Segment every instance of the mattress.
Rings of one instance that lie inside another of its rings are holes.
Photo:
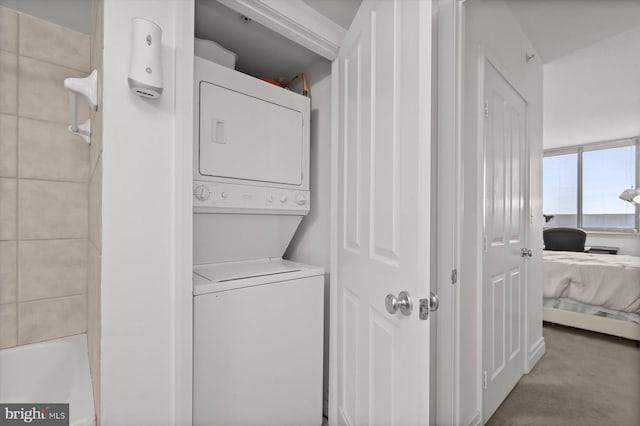
[[[545,251],[543,257],[543,269],[544,283],[543,294],[545,299],[561,299],[575,302],[592,307],[632,314],[640,314],[640,257],[589,253],[553,251]]]

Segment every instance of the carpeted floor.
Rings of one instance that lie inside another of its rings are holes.
[[[486,425],[495,426],[508,425],[523,426],[640,426],[640,349],[629,340],[552,324],[545,323],[544,330],[546,353],[534,369],[519,382]]]

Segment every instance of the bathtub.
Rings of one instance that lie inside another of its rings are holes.
[[[96,426],[92,387],[88,362],[87,340],[86,333],[68,337],[0,350],[0,403],[69,403],[69,412],[70,426]]]

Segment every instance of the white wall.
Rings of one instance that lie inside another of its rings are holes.
[[[90,0],[0,0],[0,4],[10,8],[75,30],[87,34],[91,34],[93,17],[93,2]]]
[[[636,234],[618,234],[596,233],[588,233],[587,234],[586,246],[611,246],[620,248],[618,254],[625,255],[640,256],[640,237]]]
[[[284,257],[297,261],[310,263],[324,268],[328,273],[330,265],[330,203],[331,197],[330,188],[331,108],[331,66],[329,62],[322,59],[306,72],[310,86],[311,104],[310,172],[311,206],[309,214],[304,218]]]
[[[482,261],[481,248],[482,210],[483,176],[482,159],[483,153],[479,130],[479,116],[483,90],[480,78],[482,54],[490,59],[527,101],[528,140],[530,153],[530,200],[533,216],[529,246],[534,252],[534,256],[528,260],[527,307],[527,341],[526,356],[532,364],[543,350],[542,325],[542,271],[541,267],[542,243],[542,176],[542,65],[539,59],[525,63],[525,53],[535,53],[533,48],[503,0],[475,0],[465,2],[466,16],[465,55],[463,116],[464,188],[464,207],[462,265],[460,280],[460,423],[466,425],[479,420],[482,404],[480,377],[481,370],[482,331],[480,325]]]
[[[326,416],[328,412],[327,401],[329,365],[329,294],[330,248],[331,174],[331,64],[327,61],[321,60],[310,69],[306,71],[310,86],[311,104],[311,140],[310,169],[311,211],[303,220],[290,245],[284,257],[295,261],[323,267],[325,271],[324,349],[324,371],[323,378],[324,398],[323,411]]]
[[[182,32],[177,33],[190,20],[182,15],[182,9],[193,5],[191,0],[104,0],[104,43],[103,108],[103,215],[102,300],[102,420],[103,425],[176,425],[176,413],[181,409],[176,403],[178,385],[175,347],[181,336],[174,331],[177,316],[183,314],[175,309],[176,289],[190,290],[190,262],[185,266],[179,251],[180,237],[184,231],[176,227],[181,220],[179,206],[190,212],[190,199],[177,201],[182,189],[175,184],[183,178],[179,163],[186,146],[191,147],[191,139],[175,140],[176,127],[181,125],[176,109],[176,88],[175,84],[176,46],[185,44]],[[129,90],[127,82],[130,48],[130,22],[133,17],[140,17],[154,21],[163,29],[163,57],[164,91],[160,99],[150,100],[133,95]],[[192,86],[188,79],[184,79],[189,93]]]
[[[634,29],[577,51],[544,65],[544,148],[548,149],[579,144],[616,139],[640,135],[640,55],[638,51],[640,44],[640,25]]]
[[[640,135],[640,56],[637,51],[640,45],[640,26],[636,28],[577,51],[544,65],[544,148],[548,149],[574,145],[636,136]],[[620,248],[619,254],[640,256],[640,237],[636,235],[625,235],[588,233],[586,245],[616,246]]]

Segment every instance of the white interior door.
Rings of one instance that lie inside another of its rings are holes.
[[[336,93],[338,149],[337,216],[337,324],[337,384],[337,421],[332,418],[332,424],[400,426],[427,425],[429,420],[429,320],[419,320],[419,300],[429,296],[430,247],[430,160],[431,2],[396,0],[364,1],[344,41],[334,65],[334,78],[338,77]],[[403,291],[409,292],[414,308],[409,315],[389,313],[384,306],[387,294],[397,296]]]
[[[524,298],[526,279],[521,251],[525,246],[526,229],[525,196],[528,192],[526,188],[526,147],[525,142],[526,120],[526,102],[489,61],[485,61],[485,108],[484,113],[485,173],[485,213],[484,218],[485,242],[483,276],[483,407],[484,421],[488,420],[523,375],[525,355],[523,334],[524,326]]]

